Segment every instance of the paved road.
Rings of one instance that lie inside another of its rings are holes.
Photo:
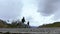
[[[54,34],[60,34],[60,28],[0,28],[0,32],[6,33],[4,32],[16,33],[34,33],[45,34],[49,34],[47,33]]]

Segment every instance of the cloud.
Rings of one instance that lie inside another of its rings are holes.
[[[34,26],[38,26],[44,24],[51,23],[55,21],[59,21],[60,19],[60,15],[59,17],[60,13],[60,0],[0,0],[0,18],[3,19],[8,20],[8,19],[12,20],[13,18],[13,20],[17,18],[21,19],[23,16],[25,17],[26,21],[30,21],[30,25]]]
[[[44,0],[46,1],[42,0],[42,2],[39,2],[38,12],[39,12],[44,16],[49,16],[55,13],[56,11],[57,9],[58,11],[57,5],[60,0]]]
[[[56,1],[52,0],[27,0],[25,1],[23,0],[23,3],[24,5],[22,9],[22,13],[21,16],[25,16],[26,20],[28,21],[29,20],[30,21],[30,25],[34,26],[32,25],[37,26],[38,26],[44,24],[53,23],[51,22],[57,21],[53,19],[57,16],[55,16],[56,14],[54,13],[56,13],[58,9],[57,5],[59,5],[58,2],[59,1],[54,0]],[[38,24],[39,25],[37,25],[37,24]]]
[[[0,18],[3,19],[7,20],[8,19],[14,19],[21,15],[22,5],[23,7],[21,0],[0,0]]]

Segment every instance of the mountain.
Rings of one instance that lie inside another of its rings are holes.
[[[5,21],[0,19],[0,28],[30,28],[30,26],[21,22],[22,21],[14,21],[10,24]]]
[[[4,28],[7,27],[7,22],[0,19],[0,28]]]
[[[41,27],[45,28],[54,27],[60,27],[60,22],[55,22],[51,24],[45,24],[41,26],[37,27],[39,28],[43,28]]]
[[[37,26],[29,26],[32,28],[37,28]]]

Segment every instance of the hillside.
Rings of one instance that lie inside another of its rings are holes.
[[[21,20],[13,21],[12,21],[10,25],[9,23],[5,21],[0,19],[0,28],[30,28],[29,23],[28,21],[26,25],[24,22],[25,22],[25,18],[23,17],[24,18],[20,21]]]
[[[7,22],[0,19],[0,28],[6,28],[7,26]]]
[[[51,24],[46,24],[39,26],[39,28],[41,27],[45,27],[43,28],[48,27],[46,28],[51,27],[60,27],[60,22],[55,22]]]

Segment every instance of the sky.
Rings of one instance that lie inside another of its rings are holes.
[[[58,21],[60,21],[60,0],[0,0],[0,19],[7,20],[11,20],[9,21],[20,19],[21,21],[22,17],[25,17],[26,21],[27,24],[27,21],[29,21],[31,26],[39,26],[39,25],[52,23]]]

